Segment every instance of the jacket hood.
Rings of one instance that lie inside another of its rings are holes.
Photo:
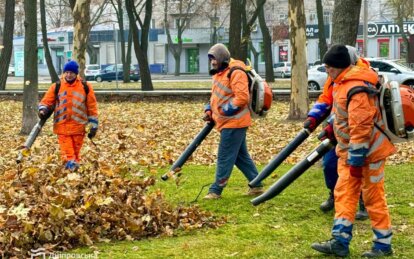
[[[228,65],[230,58],[230,53],[227,48],[224,44],[218,43],[211,47],[208,53],[209,56],[213,56],[217,61],[219,65],[219,67],[223,66],[223,63],[227,63]]]
[[[378,83],[378,74],[373,70],[369,68],[358,66],[352,66],[343,76],[343,77],[339,80],[344,82],[347,81],[354,80],[365,81],[375,85]]]

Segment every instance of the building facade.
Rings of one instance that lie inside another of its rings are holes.
[[[167,8],[164,0],[155,0],[153,11],[148,50],[148,60],[151,72],[175,73],[175,59],[172,51],[168,46],[167,27],[170,33],[172,42],[177,43],[181,25],[185,24],[185,29],[181,31],[183,44],[180,59],[180,73],[207,73],[209,68],[207,53],[214,41],[228,44],[230,7],[230,1],[200,0],[182,1],[192,6],[182,5],[180,10],[180,1],[167,1]],[[366,45],[363,41],[363,25],[360,25],[356,47],[363,54],[363,48],[367,47],[367,56],[397,59],[404,57],[406,51],[403,47],[401,33],[402,29],[408,33],[414,33],[414,22],[406,22],[402,28],[393,22],[395,17],[391,7],[387,7],[387,0],[368,0],[369,11],[368,16],[368,39]],[[273,62],[291,61],[288,19],[288,0],[267,0],[265,6],[265,19],[272,36]],[[119,32],[114,25],[93,27],[90,36],[90,44],[97,56],[94,60],[101,65],[120,63],[121,46],[119,40]],[[73,34],[72,27],[64,27],[48,31],[48,41],[56,71],[61,72],[64,63],[72,57],[72,48]],[[317,18],[316,9],[316,1],[305,1],[307,48],[307,59],[310,64],[320,60]],[[323,8],[324,30],[328,45],[333,27],[331,23],[334,6],[334,0],[322,0]],[[16,75],[21,75],[24,37],[16,37],[14,41],[14,63],[16,67]],[[263,53],[263,37],[259,26],[255,23],[251,35],[252,46],[258,51]],[[39,33],[38,40],[39,74],[48,74],[41,37]],[[258,66],[259,72],[265,72],[265,67],[263,55],[259,55]],[[138,63],[132,46],[132,64]],[[125,24],[128,28],[128,17],[124,17]],[[87,54],[87,65],[92,59]],[[254,58],[251,54],[250,59],[254,63]],[[124,38],[128,37],[127,29]]]

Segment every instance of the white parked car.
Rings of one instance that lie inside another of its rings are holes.
[[[92,65],[86,65],[85,74],[85,79],[88,80],[94,80],[94,77],[100,73],[100,65],[94,64],[90,64]]]
[[[280,63],[275,63],[273,66],[273,70],[276,77],[286,78],[287,77],[291,77],[291,63],[289,62],[278,62]]]
[[[389,81],[396,81],[401,84],[412,86],[414,86],[414,71],[410,67],[406,66],[403,62],[396,60],[377,59],[373,59],[367,58],[370,63],[371,67],[377,69],[379,74],[387,77]]]
[[[312,91],[317,91],[322,90],[323,87],[328,76],[324,65],[317,65],[308,70],[308,89]]]

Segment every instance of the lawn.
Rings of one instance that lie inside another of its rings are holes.
[[[330,230],[333,218],[333,213],[324,213],[319,210],[319,205],[327,196],[321,169],[319,165],[315,165],[280,194],[273,199],[256,207],[252,206],[250,202],[251,197],[244,196],[247,189],[245,179],[239,171],[235,170],[221,200],[208,201],[201,199],[207,192],[207,187],[203,189],[197,201],[193,203],[203,186],[212,182],[214,177],[214,166],[188,166],[183,169],[181,185],[177,186],[173,181],[164,182],[160,180],[155,186],[164,192],[167,199],[176,204],[196,204],[204,210],[212,211],[216,216],[222,216],[227,218],[227,224],[217,229],[207,229],[189,232],[180,231],[173,237],[160,237],[137,241],[123,242],[100,243],[92,249],[88,248],[78,249],[71,252],[78,253],[90,253],[94,250],[99,251],[99,258],[221,258],[225,257],[242,258],[325,258],[310,248],[312,242],[330,239]],[[388,203],[391,212],[394,234],[393,240],[394,258],[414,258],[414,214],[413,185],[412,174],[414,170],[413,164],[387,166],[386,187]],[[370,249],[372,236],[369,220],[355,223],[350,258],[357,258],[365,251]],[[284,165],[273,174],[273,178],[267,179],[265,183],[267,188],[277,180],[274,176],[280,176],[288,170],[290,166]],[[159,170],[159,176],[167,170]]]

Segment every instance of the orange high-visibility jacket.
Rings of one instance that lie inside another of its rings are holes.
[[[50,87],[38,106],[45,106],[52,110],[54,106],[54,134],[70,135],[81,134],[85,133],[85,128],[87,123],[90,122],[93,127],[98,127],[98,114],[97,101],[92,87],[88,82],[89,92],[87,97],[82,83],[82,79],[78,76],[73,84],[68,84],[64,78],[61,79],[61,84],[57,98],[55,95],[55,89],[56,85],[55,83]]]
[[[246,73],[237,69],[232,72],[230,80],[228,74],[231,68],[235,66],[245,68],[246,66],[242,61],[231,59],[229,67],[213,76],[212,94],[210,100],[213,120],[215,121],[216,126],[219,131],[223,128],[243,128],[251,125],[251,117],[248,105],[249,101],[249,92],[248,79]],[[225,104],[231,102],[240,109],[234,116],[227,116],[222,112],[221,107]]]
[[[366,157],[365,162],[375,162],[384,159],[396,151],[394,146],[382,132],[374,126],[374,122],[383,129],[384,125],[379,108],[378,99],[376,96],[370,96],[366,93],[358,93],[353,95],[347,108],[347,95],[350,90],[356,86],[375,87],[378,81],[378,74],[371,69],[358,66],[351,66],[343,71],[334,81],[333,92],[334,101],[333,106],[333,111],[335,115],[334,126],[334,131],[338,144],[336,148],[336,152],[338,156],[344,159],[348,159],[348,149],[354,149],[365,148],[369,150]]]

